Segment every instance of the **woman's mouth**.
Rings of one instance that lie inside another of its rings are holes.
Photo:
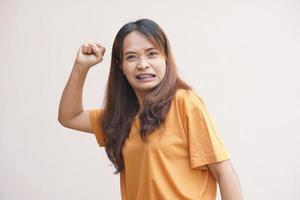
[[[145,73],[141,74],[139,74],[135,77],[139,80],[150,80],[155,78],[155,75],[150,73]]]

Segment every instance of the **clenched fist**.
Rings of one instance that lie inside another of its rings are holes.
[[[79,48],[76,59],[76,63],[85,67],[89,68],[99,63],[103,60],[103,56],[105,52],[105,47],[100,45],[99,43],[85,43]]]

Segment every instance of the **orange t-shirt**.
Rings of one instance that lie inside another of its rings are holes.
[[[150,143],[144,143],[141,138],[139,132],[139,119],[137,116],[133,121],[129,136],[126,140],[123,149],[125,168],[120,174],[120,183],[122,200],[214,200],[216,197],[216,181],[206,165],[206,164],[213,163],[229,159],[228,154],[222,142],[217,129],[202,99],[193,91],[190,90],[178,89],[173,99],[168,113],[164,125],[149,135]],[[100,146],[105,147],[105,137],[101,128],[97,122],[97,118],[101,113],[102,109],[90,110],[90,118],[93,131]]]

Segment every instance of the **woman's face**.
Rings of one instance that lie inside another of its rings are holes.
[[[125,38],[123,44],[123,57],[122,66],[123,72],[127,79],[130,84],[135,91],[138,96],[143,95],[149,90],[157,86],[161,82],[165,75],[166,71],[166,61],[162,52],[161,52],[140,32],[135,31],[128,34]]]

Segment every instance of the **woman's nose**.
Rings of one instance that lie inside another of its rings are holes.
[[[137,66],[138,69],[144,69],[149,68],[149,64],[145,59],[141,58]]]

